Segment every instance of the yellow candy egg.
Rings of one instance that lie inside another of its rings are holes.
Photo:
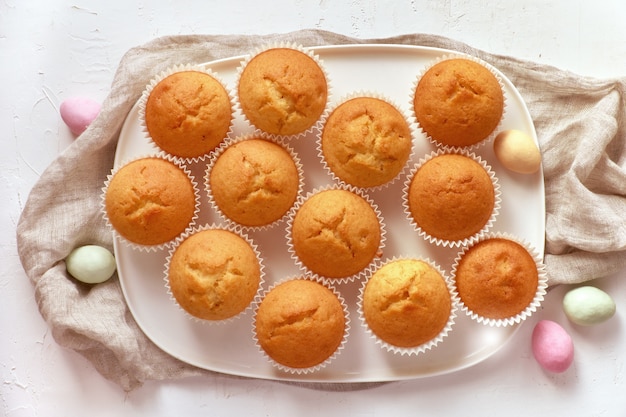
[[[524,132],[517,130],[507,130],[501,132],[496,136],[493,146],[495,154],[504,167],[514,172],[525,174],[531,174],[537,172],[541,165],[541,154],[539,149],[532,138]]]
[[[116,270],[116,263],[114,257],[109,250],[103,247],[95,245],[86,245],[75,249],[69,254],[65,260],[67,270],[71,276],[84,283],[93,284],[104,282],[112,276]]]

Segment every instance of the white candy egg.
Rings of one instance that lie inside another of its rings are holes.
[[[94,284],[103,282],[107,280],[113,275],[116,270],[116,265],[115,258],[109,250],[103,247],[95,245],[86,245],[75,249],[69,254],[65,260],[67,270],[73,277],[82,282],[90,284]]]

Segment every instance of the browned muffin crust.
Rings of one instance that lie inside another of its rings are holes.
[[[142,245],[156,245],[165,243],[179,236],[191,223],[194,217],[196,206],[195,190],[192,181],[184,171],[173,163],[164,159],[153,157],[149,157],[133,161],[122,167],[113,175],[106,190],[105,199],[105,209],[111,225],[120,235],[132,242]]]
[[[314,59],[305,53],[296,49],[286,48],[274,48],[263,51],[251,59],[242,70],[238,85],[238,98],[243,113],[254,126],[268,133],[280,135],[291,135],[303,132],[313,126],[319,119],[326,107],[328,92],[327,80],[322,69]]]
[[[504,110],[504,97],[501,86],[494,74],[482,65],[469,59],[448,59],[434,65],[421,77],[416,88],[413,103],[416,118],[422,129],[434,140],[444,145],[462,147],[473,145],[488,137],[500,123]]]
[[[450,295],[445,280],[437,270],[424,261],[415,259],[399,259],[386,264],[373,274],[366,285],[363,295],[363,312],[367,325],[378,338],[392,345],[400,347],[417,347],[437,337],[449,321],[452,304]]]
[[[496,198],[493,182],[486,170],[477,162],[471,158],[460,154],[442,154],[430,159],[416,171],[408,190],[408,204],[410,212],[417,225],[426,233],[433,237],[444,240],[455,241],[470,237],[479,232],[487,224],[493,212]]]
[[[171,292],[177,303],[190,314],[200,319],[211,320],[221,320],[233,317],[245,310],[253,300],[258,290],[261,277],[260,263],[254,250],[244,238],[230,231],[221,229],[210,229],[197,232],[185,239],[174,251],[168,269],[168,279]]]
[[[324,125],[321,140],[322,152],[327,164],[337,177],[349,184],[359,187],[374,187],[387,183],[396,177],[403,169],[411,152],[412,142],[411,131],[407,121],[400,111],[384,100],[372,97],[356,97],[341,104],[331,113]]]
[[[346,319],[341,302],[331,290],[317,282],[300,279],[295,279],[280,284],[271,290],[260,303],[255,320],[255,331],[259,344],[269,357],[278,363],[293,368],[308,368],[321,364],[334,354],[343,341],[346,329]]]
[[[282,218],[294,204],[299,190],[299,174],[296,164],[288,151],[279,145],[266,140],[253,138],[232,144],[218,157],[209,174],[210,191],[217,206],[228,218],[240,224],[253,227],[267,225]]]
[[[147,131],[156,145],[166,152],[179,157],[188,158],[201,157],[211,152],[226,138],[232,122],[232,108],[230,97],[222,84],[209,74],[198,71],[181,71],[168,76],[159,82],[150,93],[146,101],[145,114],[145,122]]]
[[[351,276],[360,272],[370,264],[378,252],[381,239],[381,227],[376,213],[370,204],[362,197],[350,191],[341,189],[332,189],[322,191],[309,197],[296,212],[291,231],[295,253],[306,267],[315,273],[328,278],[342,278]]]
[[[456,268],[455,279],[458,294],[465,306],[479,316],[495,319],[503,319],[515,316],[525,310],[535,297],[538,285],[538,272],[536,263],[531,254],[519,243],[503,238],[491,238],[480,242],[469,249],[460,260]]]

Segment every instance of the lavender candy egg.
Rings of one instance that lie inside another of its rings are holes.
[[[574,347],[572,339],[568,333],[558,323],[548,320],[542,320],[537,323],[532,334],[532,350],[535,358],[542,368],[550,372],[561,373],[567,370],[573,362],[574,352]]]
[[[99,103],[84,97],[73,97],[67,99],[60,104],[60,114],[63,121],[75,135],[79,135],[85,131],[86,129],[97,116],[99,114],[101,107]]]

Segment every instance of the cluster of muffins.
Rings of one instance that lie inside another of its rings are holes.
[[[253,337],[260,351],[277,367],[291,373],[311,372],[329,363],[346,343],[350,329],[348,307],[337,286],[360,280],[357,309],[364,329],[382,346],[393,353],[417,354],[433,348],[449,335],[459,307],[478,322],[500,326],[518,323],[536,309],[545,287],[540,261],[529,246],[511,237],[488,235],[499,211],[501,192],[494,171],[471,150],[492,138],[503,118],[505,107],[503,87],[489,66],[466,56],[439,60],[417,76],[411,92],[411,109],[407,112],[380,93],[358,91],[331,104],[329,77],[320,58],[304,47],[283,44],[259,49],[241,61],[233,89],[229,89],[216,73],[197,66],[177,66],[155,77],[140,99],[140,121],[155,150],[154,154],[128,162],[111,172],[103,190],[103,214],[116,235],[137,250],[167,250],[164,266],[165,286],[174,303],[194,319],[209,323],[224,323],[253,310]],[[383,258],[386,230],[383,215],[369,193],[383,190],[405,175],[400,204],[416,237],[438,247],[463,248],[450,274],[425,257]],[[292,258],[302,275],[267,283],[262,251],[248,233],[264,233],[285,226],[285,256]],[[290,142],[305,139],[315,133],[318,159],[329,175],[328,185],[305,192],[305,169]],[[190,171],[203,169],[204,198],[222,221],[212,224],[196,225],[201,205],[199,187]],[[437,148],[411,167],[414,143],[420,131]],[[238,114],[249,130],[241,133],[232,127]]]

